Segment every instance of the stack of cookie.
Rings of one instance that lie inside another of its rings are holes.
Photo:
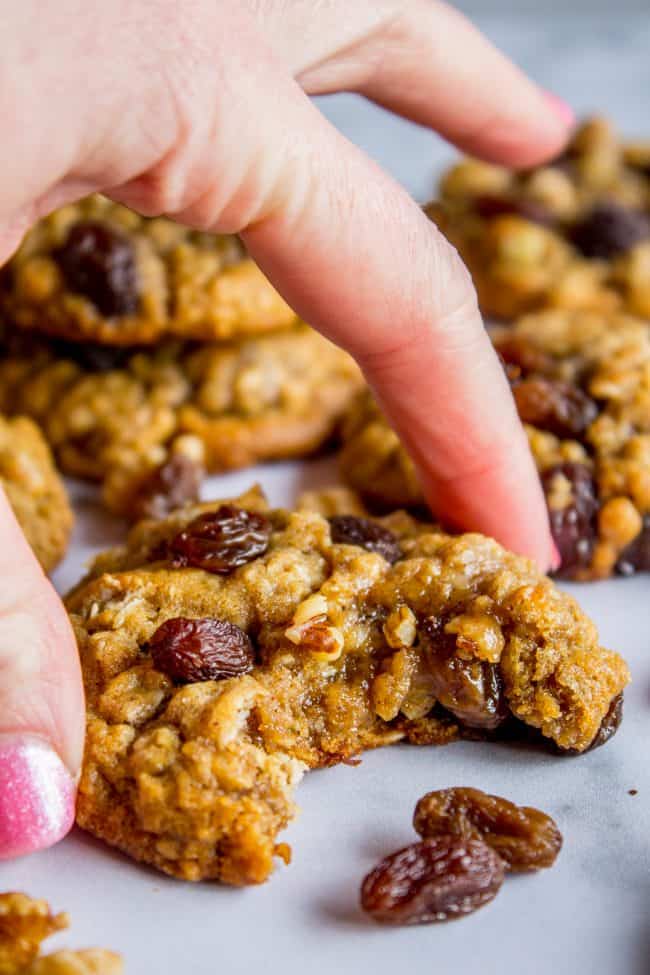
[[[203,472],[232,469],[263,460],[305,456],[327,441],[362,379],[353,361],[298,320],[234,237],[192,232],[166,219],[148,219],[97,195],[59,210],[33,228],[0,276],[0,305],[3,321],[3,355],[0,364],[0,411],[28,415],[39,424],[63,473],[100,482],[108,507],[132,520],[144,515],[160,516],[178,505],[196,498]]]
[[[506,321],[491,332],[503,360],[545,489],[554,536],[562,558],[562,574],[567,578],[589,579],[650,570],[650,184],[650,144],[623,144],[603,119],[585,122],[560,160],[522,174],[470,159],[460,162],[442,177],[439,200],[426,210],[456,246],[472,271],[484,315]],[[355,402],[344,425],[343,477],[373,505],[415,507],[424,503],[413,465],[368,393],[363,393]]]
[[[0,410],[12,416],[0,430],[16,467],[51,467],[40,487],[14,488],[12,501],[51,562],[52,538],[35,516],[45,511],[67,535],[65,497],[36,420],[64,472],[100,483],[107,506],[137,523],[123,546],[99,555],[66,600],[80,654],[87,698],[87,737],[77,805],[79,825],[139,860],[186,880],[217,879],[233,884],[261,883],[291,850],[276,838],[295,814],[294,789],[304,770],[350,761],[363,749],[403,741],[432,746],[457,739],[531,736],[565,753],[587,752],[611,739],[621,720],[628,669],[621,657],[601,645],[594,625],[531,562],[476,534],[451,535],[402,511],[371,519],[357,497],[340,489],[303,498],[295,510],[272,509],[258,489],[226,501],[197,502],[202,475],[269,459],[305,456],[343,427],[345,474],[366,496],[389,505],[418,506],[422,497],[410,462],[368,395],[354,362],[298,320],[234,239],[192,232],[164,219],[145,219],[98,196],[59,210],[34,228],[0,276],[3,355],[0,361]],[[590,575],[637,563],[647,539],[649,418],[650,338],[646,322],[559,309],[494,332],[546,478],[565,565]],[[6,908],[31,913],[30,904],[13,900]],[[20,483],[8,460],[0,475]]]

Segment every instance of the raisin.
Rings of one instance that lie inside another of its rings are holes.
[[[621,575],[628,576],[638,572],[650,572],[650,515],[646,515],[640,532],[621,553],[615,567],[617,572]]]
[[[571,236],[572,242],[586,257],[608,259],[624,253],[642,241],[650,237],[650,219],[641,211],[627,208],[610,200],[598,205],[581,221],[574,226]]]
[[[177,567],[189,566],[220,574],[226,574],[267,552],[271,530],[270,522],[263,515],[228,504],[220,506],[217,510],[200,515],[189,523],[184,530],[167,543],[167,555]]]
[[[439,922],[457,919],[471,913],[491,901],[499,891],[504,878],[504,863],[489,846],[479,840],[450,835],[442,835],[413,844],[386,857],[365,877],[361,889],[361,907],[377,921],[389,924],[413,924]]]
[[[522,199],[517,199],[485,194],[477,197],[474,202],[475,211],[484,219],[490,219],[505,215],[515,215],[532,222],[548,226],[554,224],[554,217],[544,206],[534,201]]]
[[[432,690],[439,704],[454,715],[458,720],[468,727],[477,729],[492,730],[499,726],[508,716],[501,676],[496,664],[476,659],[468,660],[457,655],[456,636],[444,632],[445,621],[438,617],[427,617],[420,628],[422,644],[427,665],[432,678]]]
[[[210,618],[194,619],[179,617],[168,620],[159,627],[148,642],[146,648],[150,653],[155,667],[178,684],[224,679],[247,673],[254,667],[255,655],[252,643],[246,633],[237,626],[225,620]]]
[[[598,414],[598,408],[595,402],[578,387],[561,382],[538,377],[531,377],[513,385],[513,392],[518,412],[522,422],[531,424],[542,430],[550,432],[561,438],[581,438]]]
[[[57,339],[51,340],[50,347],[59,359],[67,359],[74,362],[86,370],[99,373],[107,372],[125,367],[132,356],[138,351],[136,347],[126,347],[103,345],[96,343],[86,343],[68,342],[64,340]]]
[[[571,748],[557,748],[558,753],[563,756],[578,756],[594,750],[606,744],[617,732],[623,719],[623,711],[624,699],[622,691],[611,702],[607,712],[602,720],[598,730],[594,738],[587,748],[581,751]]]
[[[510,374],[515,374],[518,378],[523,377],[532,372],[547,372],[554,366],[552,357],[538,349],[529,341],[519,336],[508,335],[499,338],[495,343],[495,347],[500,357],[509,369]]]
[[[394,563],[403,556],[397,539],[392,532],[370,519],[361,517],[344,515],[338,515],[329,518],[331,537],[333,543],[355,545],[363,548],[368,551],[379,554],[390,563]]]
[[[205,474],[203,466],[182,453],[175,453],[170,456],[166,462],[154,470],[140,487],[139,494],[135,502],[134,512],[137,517],[146,518],[161,519],[177,508],[189,502],[198,500],[200,488]]]
[[[516,365],[508,363],[498,350],[496,353],[500,364],[503,369],[507,379],[512,388],[515,384],[519,382],[522,376],[522,371],[520,367]]]
[[[69,289],[90,299],[104,316],[129,315],[136,312],[139,304],[139,289],[134,249],[130,240],[118,229],[97,221],[86,221],[72,225],[64,244],[54,253]]]
[[[416,832],[424,839],[436,837],[441,834],[452,834],[466,839],[472,838],[481,840],[491,847],[504,861],[508,870],[515,871],[530,871],[552,866],[562,846],[562,836],[552,818],[539,810],[529,807],[520,807],[505,799],[473,788],[452,788],[431,792],[421,798],[417,804],[413,821]]]
[[[596,517],[598,506],[595,483],[590,470],[583,464],[575,462],[565,462],[549,469],[542,474],[542,484],[548,501],[552,496],[556,478],[561,477],[569,481],[571,486],[571,499],[565,507],[556,507],[553,503],[549,503],[549,512],[551,531],[562,560],[562,564],[556,575],[570,578],[577,570],[587,567],[590,563],[597,532]]]
[[[598,732],[589,747],[589,751],[593,750],[607,743],[617,732],[623,719],[623,710],[624,698],[622,692],[612,700],[607,713],[602,721]]]

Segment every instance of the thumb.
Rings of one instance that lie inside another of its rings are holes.
[[[39,566],[22,534],[4,494],[0,492],[0,707],[0,859],[11,858],[49,846],[64,836],[71,827],[74,817],[75,778],[81,762],[83,742],[83,698],[78,658],[74,638],[63,606]]]

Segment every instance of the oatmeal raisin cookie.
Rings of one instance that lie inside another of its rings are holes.
[[[0,416],[0,482],[27,539],[44,569],[48,572],[55,567],[66,551],[72,527],[73,517],[65,487],[55,467],[51,452],[39,429],[31,419],[21,416],[10,419]]]
[[[554,536],[563,560],[562,575],[578,579],[602,578],[614,573],[625,575],[650,570],[650,328],[646,322],[623,315],[606,315],[555,309],[523,317],[513,325],[494,328],[491,336],[505,363],[521,419],[525,426],[546,494]],[[369,393],[359,395],[343,425],[344,447],[339,458],[342,476],[373,505],[415,507],[424,504],[414,466]]]
[[[361,387],[361,375],[352,358],[303,324],[277,334],[222,344],[165,343],[150,349],[128,350],[59,342],[5,330],[4,354],[0,361],[0,410],[31,415],[41,426],[64,473],[101,482],[106,503],[113,510],[135,519],[143,515],[162,514],[188,499],[196,498],[202,469],[214,472],[243,467],[261,461],[306,456],[328,442],[353,394]]]
[[[584,751],[594,744],[629,678],[624,660],[599,645],[596,629],[573,600],[537,571],[533,564],[479,535],[450,536],[399,511],[379,521],[343,513],[331,494],[316,506],[339,512],[327,518],[312,510],[271,510],[255,489],[235,502],[212,502],[183,508],[161,521],[146,521],[134,527],[125,546],[100,555],[66,601],[78,640],[88,701],[87,741],[77,808],[78,825],[136,858],[187,880],[216,879],[238,885],[263,882],[272,871],[274,855],[288,860],[289,848],[276,838],[295,814],[294,789],[305,770],[348,760],[364,749],[404,740],[430,744],[448,742],[466,731],[483,737],[507,725],[534,728],[561,749]]]
[[[592,310],[603,312],[622,310],[650,319],[650,143],[623,143],[606,120],[595,118],[580,126],[566,152],[558,159],[535,169],[517,172],[469,158],[458,163],[442,177],[438,200],[426,210],[459,250],[473,275],[483,313],[506,320],[528,311],[549,307]]]
[[[53,212],[28,232],[21,246],[0,275],[0,310],[18,327],[78,341],[127,346],[149,344],[168,336],[199,340],[227,340],[291,326],[297,318],[246,253],[238,237],[194,232],[166,218],[146,218],[97,194]]]

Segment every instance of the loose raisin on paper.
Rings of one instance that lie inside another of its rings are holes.
[[[224,679],[247,673],[253,668],[255,661],[255,651],[247,634],[237,626],[229,621],[213,618],[194,619],[179,617],[168,620],[159,627],[148,642],[147,647],[155,667],[178,684]]]
[[[217,510],[200,515],[188,524],[184,530],[170,540],[167,546],[168,554],[176,566],[189,566],[220,574],[227,574],[266,552],[271,534],[271,524],[263,515],[226,504],[220,506]]]
[[[499,726],[508,716],[509,712],[506,704],[501,676],[498,667],[494,664],[476,659],[468,660],[457,655],[455,635],[444,633],[445,620],[438,617],[427,617],[419,629],[426,662],[432,678],[433,692],[440,705],[450,712],[469,728],[492,730]]]
[[[103,315],[110,316],[135,314],[139,303],[139,292],[137,270],[134,250],[131,241],[118,229],[98,221],[84,221],[72,226],[65,241],[54,255],[70,290],[88,297]]]
[[[452,834],[460,837],[479,839],[489,845],[505,862],[510,871],[530,871],[552,866],[562,846],[562,835],[551,817],[533,807],[520,807],[506,799],[471,788],[449,788],[428,793],[419,800],[415,810],[413,823],[416,831],[423,838],[432,838],[442,834]]]
[[[333,544],[345,544],[356,545],[368,551],[382,555],[388,562],[393,563],[400,559],[402,555],[398,540],[392,532],[371,519],[356,516],[342,515],[337,515],[329,518],[331,537]]]
[[[361,907],[380,923],[400,925],[439,922],[457,919],[471,913],[491,901],[499,891],[504,878],[504,864],[500,857],[486,844],[479,840],[450,835],[444,835],[413,844],[384,858],[364,879],[361,889]]]

